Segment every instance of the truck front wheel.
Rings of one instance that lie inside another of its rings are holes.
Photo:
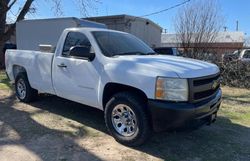
[[[140,145],[146,141],[149,137],[151,133],[150,118],[149,120],[148,114],[146,110],[146,104],[136,95],[132,93],[128,92],[123,92],[121,93],[115,94],[106,105],[105,110],[105,120],[108,130],[115,139],[120,143],[129,146],[136,146]]]
[[[29,81],[28,81],[26,73],[19,73],[16,77],[15,81],[15,85],[16,95],[18,99],[22,102],[28,103],[29,102],[33,101],[37,96],[38,95],[38,91],[34,89],[30,86]]]

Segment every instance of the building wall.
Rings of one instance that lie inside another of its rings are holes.
[[[87,20],[93,21],[105,24],[109,30],[110,29],[111,29],[130,33],[136,36],[142,40],[151,47],[160,47],[161,45],[161,37],[162,29],[157,25],[151,21],[147,19],[141,18],[137,18],[133,16],[123,15],[117,15],[113,16],[110,16],[87,18]],[[10,42],[16,44],[16,35],[14,34],[11,39]]]
[[[94,21],[105,24],[110,29],[121,31],[133,34],[134,35],[142,40],[151,47],[159,47],[161,44],[161,35],[162,29],[151,21],[147,19],[139,18],[133,17],[135,16],[120,15],[114,16],[94,17],[86,18],[89,20]]]
[[[102,23],[106,25],[108,29],[116,30],[120,31],[124,31],[125,29],[125,19],[121,18],[114,18],[106,19],[88,18],[88,20],[94,21],[100,23]]]
[[[159,47],[161,44],[161,29],[158,28],[154,26],[154,25],[147,21],[137,20],[138,21],[134,20],[136,21],[132,21],[130,27],[125,28],[125,32],[131,33],[132,34],[136,36],[142,40],[146,43],[151,47]]]

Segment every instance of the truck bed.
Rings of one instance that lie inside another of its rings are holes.
[[[11,81],[14,82],[16,74],[18,70],[22,70],[23,68],[26,70],[29,81],[32,88],[36,89],[41,92],[47,93],[54,94],[53,85],[52,87],[51,70],[52,66],[53,53],[49,53],[37,51],[19,50],[7,50],[6,53],[6,71]]]

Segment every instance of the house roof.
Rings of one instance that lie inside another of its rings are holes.
[[[242,32],[220,32],[216,38],[215,41],[218,42],[224,42],[222,43],[226,42],[230,43],[231,42],[242,42],[243,44],[244,40],[244,33]]]
[[[244,33],[242,32],[219,32],[216,38],[215,39],[214,43],[243,43],[244,41]],[[161,38],[161,42],[164,43],[180,43],[177,39],[178,34],[173,34],[163,33]]]

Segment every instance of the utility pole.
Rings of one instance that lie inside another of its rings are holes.
[[[224,32],[226,32],[228,27],[224,26],[223,29],[224,27]]]
[[[239,27],[239,23],[237,19],[236,24],[236,31],[238,31]]]

